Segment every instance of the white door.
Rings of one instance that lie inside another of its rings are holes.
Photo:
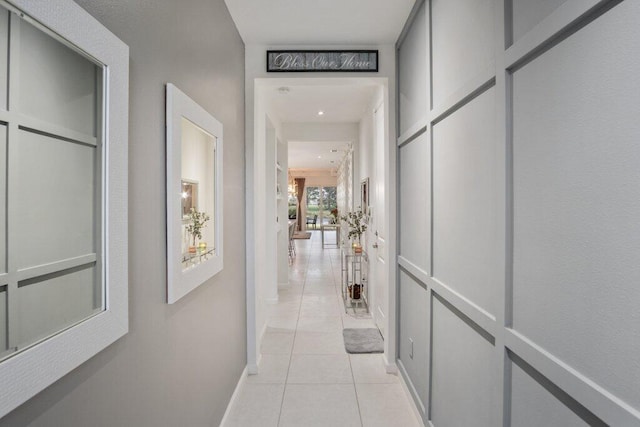
[[[371,224],[371,235],[372,244],[370,248],[370,266],[372,283],[370,309],[374,320],[383,335],[386,336],[388,294],[387,271],[387,231],[385,227],[385,137],[385,109],[383,103],[374,112],[374,171],[371,191],[372,195]]]

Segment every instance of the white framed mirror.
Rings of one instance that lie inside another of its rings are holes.
[[[194,101],[172,84],[167,83],[167,274],[167,300],[169,304],[174,303],[223,269],[223,232],[222,163],[223,125]]]
[[[128,187],[127,164],[128,142],[128,92],[129,48],[72,0],[33,1],[14,0],[0,3],[0,185],[0,418],[113,343],[128,332]]]

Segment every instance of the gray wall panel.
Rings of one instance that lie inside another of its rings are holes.
[[[8,59],[9,27],[9,13],[7,9],[0,6],[0,110],[7,110],[8,106],[7,105],[8,98],[7,94],[8,82],[8,74],[9,68]]]
[[[640,103],[624,101],[640,99],[640,58],[637,54],[637,41],[640,37],[640,3],[629,1],[621,4],[514,74],[514,328],[577,370],[634,406],[640,408],[640,367],[637,356],[640,352],[640,313],[636,307],[640,297],[640,229],[637,222],[640,217],[640,121]]]
[[[513,12],[513,40],[516,41],[547,17],[568,0],[538,0],[534,1],[528,0],[511,0]]]
[[[400,331],[398,339],[399,345],[399,358],[405,368],[410,379],[418,394],[419,399],[424,407],[428,407],[428,371],[429,367],[428,350],[429,331],[427,327],[429,318],[429,295],[427,290],[411,277],[401,270],[400,275],[400,297],[403,304],[400,313]]]
[[[574,412],[560,401],[516,364],[512,362],[511,425],[519,427],[557,426],[568,427],[577,427],[589,425]]]
[[[398,99],[400,112],[399,133],[403,134],[419,121],[425,119],[428,106],[428,92],[427,83],[429,79],[429,71],[427,67],[427,36],[426,3],[422,4],[415,17],[414,23],[403,41],[398,53],[399,68],[400,72],[398,79],[399,95]]]
[[[493,345],[448,307],[436,298],[433,302],[433,317],[432,404],[431,413],[433,424],[438,427],[457,426],[495,426],[499,423],[493,416],[494,397],[492,393],[496,386],[496,377],[493,370]]]
[[[432,0],[432,67],[433,79],[432,84],[433,106],[440,106],[451,96],[468,82],[491,66],[494,59],[494,0]]]
[[[7,174],[3,172],[0,176],[0,273],[4,273],[7,272],[7,219]],[[4,125],[0,125],[0,170],[6,171],[8,166],[7,151],[7,127]]]
[[[431,199],[430,195],[431,185],[431,161],[430,144],[427,133],[423,134],[400,148],[400,230],[401,236],[400,255],[407,259],[429,274],[431,269]]]
[[[503,279],[500,267],[502,214],[499,202],[504,192],[499,186],[503,163],[498,157],[500,145],[496,139],[494,106],[495,100],[495,91],[490,89],[433,127],[433,276],[490,313],[496,313],[498,294],[502,286]]]
[[[7,323],[7,297],[6,288],[0,286],[0,354],[4,352],[7,348]]]

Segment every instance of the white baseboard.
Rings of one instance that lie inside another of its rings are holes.
[[[251,365],[247,365],[247,374],[250,375],[256,375],[259,373],[258,368],[258,364],[252,365],[254,364],[249,364]]]
[[[258,351],[256,357],[256,364],[254,365],[252,364],[247,366],[249,376],[250,375],[257,375],[259,372],[259,367],[262,357],[261,351]],[[267,323],[265,323],[259,335],[259,338],[257,342],[258,350],[260,348],[268,327]]]
[[[387,320],[385,315],[379,305],[375,307],[377,308],[372,311],[372,317],[376,325],[380,331],[384,339],[386,339],[386,332]]]
[[[383,354],[383,359],[385,367],[386,373],[389,374],[398,375],[398,368],[396,364],[397,363],[392,363],[388,362],[386,355],[387,354]]]
[[[413,413],[419,423],[423,424],[423,420],[420,412],[417,407],[413,397],[405,380],[403,375],[398,372],[398,376],[400,380],[401,385],[403,389],[411,407]],[[432,423],[428,422],[430,426],[433,427]],[[396,367],[396,373],[397,371],[397,365]]]
[[[268,328],[268,326],[266,322],[265,323],[263,326],[259,336],[259,343],[261,343]],[[260,351],[257,352],[260,353]]]
[[[222,427],[226,426],[229,417],[232,409],[236,402],[245,385],[248,372],[248,367],[245,367],[237,384],[233,394],[227,407],[224,415],[221,421],[220,426]]]

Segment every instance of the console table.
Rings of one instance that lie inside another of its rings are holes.
[[[182,254],[182,258],[183,270],[191,267],[202,262],[202,261],[207,259],[215,252],[215,248],[211,247],[208,247],[203,249],[197,248],[195,253],[191,253],[187,252]]]
[[[368,267],[368,256],[364,249],[361,253],[357,253],[350,247],[341,248],[341,277],[342,295],[346,313],[348,308],[354,308],[362,306],[368,311],[367,293],[368,291],[367,285]]]
[[[326,247],[338,248],[340,244],[340,224],[321,224],[321,236],[322,246],[323,250]],[[336,234],[336,241],[335,246],[329,243],[325,244],[325,230],[335,230]]]

